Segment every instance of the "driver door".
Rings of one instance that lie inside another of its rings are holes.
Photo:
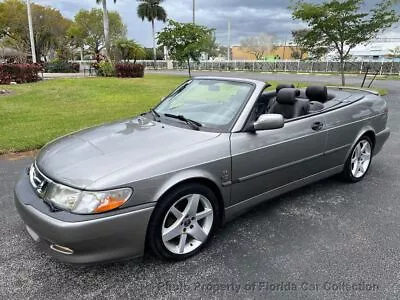
[[[290,120],[286,122],[283,128],[271,130],[259,131],[255,133],[241,132],[231,134],[232,174],[232,192],[231,205],[260,196],[281,187],[301,179],[318,173],[325,170],[324,155],[327,138],[327,132],[320,126],[315,125],[325,123],[323,115],[319,115],[309,116],[296,120]]]

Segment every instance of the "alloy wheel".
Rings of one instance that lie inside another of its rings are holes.
[[[351,171],[352,175],[356,178],[360,178],[364,176],[367,171],[371,161],[372,150],[371,145],[368,140],[364,139],[360,141],[359,141],[355,148],[354,149],[351,158]]]
[[[213,226],[214,214],[213,207],[209,199],[202,195],[198,194],[189,194],[182,197],[173,204],[169,209],[166,214],[162,224],[162,241],[165,247],[172,253],[180,255],[189,253],[200,247],[207,239]]]

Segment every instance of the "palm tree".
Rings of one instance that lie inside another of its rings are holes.
[[[109,19],[107,7],[107,0],[96,0],[96,3],[99,4],[101,3],[103,7],[103,17],[104,35],[105,43],[106,55],[107,59],[109,59],[110,45],[109,26]],[[115,4],[116,2],[116,0],[112,0],[114,1]]]
[[[163,7],[159,4],[164,0],[138,0],[140,3],[138,7],[137,12],[138,16],[144,21],[145,18],[150,22],[152,23],[153,48],[154,67],[156,67],[156,47],[155,32],[155,28],[154,24],[155,20],[159,20],[160,21],[165,22],[167,18],[167,14]]]

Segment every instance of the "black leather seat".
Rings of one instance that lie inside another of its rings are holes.
[[[308,111],[312,112],[316,112],[324,109],[325,108],[324,104],[316,101],[311,101],[309,102],[310,106],[310,110]]]
[[[309,100],[318,102],[323,103],[327,102],[329,99],[328,95],[327,88],[326,86],[308,86],[306,90],[306,95]]]
[[[295,88],[295,85],[293,84],[278,84],[276,88],[276,92],[278,93],[281,89],[286,88]]]
[[[266,107],[265,111],[269,111],[271,108],[276,102],[276,96],[279,92],[281,90],[284,88],[295,88],[294,84],[278,84],[276,88],[275,97],[274,97],[271,99]]]
[[[286,119],[290,119],[302,116],[308,114],[310,106],[308,100],[300,99],[296,98],[300,95],[300,90],[293,88],[283,88],[277,93],[276,103],[274,103],[268,112],[271,113],[281,114]]]
[[[306,96],[310,101],[310,112],[314,112],[319,111],[324,109],[324,103],[328,101],[330,99],[329,98],[326,86],[310,86],[306,89],[305,94],[306,92]]]

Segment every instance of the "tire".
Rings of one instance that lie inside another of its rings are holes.
[[[342,179],[348,182],[354,183],[362,180],[368,172],[372,161],[373,144],[371,140],[368,136],[362,136],[355,145],[352,149],[350,154],[345,164],[345,166],[341,174]]]
[[[203,185],[195,183],[190,183],[179,186],[173,189],[160,199],[154,211],[149,224],[147,235],[147,245],[154,254],[160,258],[167,260],[183,260],[193,256],[202,250],[202,248],[210,242],[216,226],[218,222],[219,210],[217,198],[211,189]]]

